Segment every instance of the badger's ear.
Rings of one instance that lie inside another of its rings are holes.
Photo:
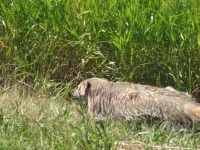
[[[89,90],[91,86],[92,85],[88,82],[87,81],[87,86],[86,90]]]
[[[89,90],[91,86],[91,84],[87,81],[84,83],[83,84],[80,89],[80,95],[83,96],[87,95]]]

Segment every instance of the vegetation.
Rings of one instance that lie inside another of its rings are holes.
[[[95,76],[106,78],[113,81],[126,81],[163,87],[170,85],[179,90],[188,92],[198,99],[200,98],[200,29],[200,2],[196,0],[172,0],[168,1],[158,0],[137,0],[107,1],[101,0],[97,1],[63,0],[5,0],[0,2],[0,82],[1,86],[0,97],[0,108],[3,108],[4,116],[0,132],[0,149],[7,149],[106,149],[115,148],[125,141],[125,146],[142,146],[143,149],[156,148],[155,146],[180,147],[186,147],[194,149],[200,148],[199,134],[186,132],[182,130],[178,132],[145,127],[140,130],[136,128],[135,124],[117,120],[109,120],[104,123],[98,123],[93,119],[88,117],[84,105],[72,101],[68,94],[71,87],[76,85],[83,79]]]

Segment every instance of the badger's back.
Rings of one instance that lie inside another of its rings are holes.
[[[129,120],[136,117],[141,120],[145,120],[151,117],[161,120],[161,119],[172,122],[178,126],[190,126],[193,120],[199,120],[200,114],[200,108],[198,104],[189,96],[186,93],[173,91],[168,89],[163,88],[159,88],[146,85],[135,84],[123,82],[111,82],[107,81],[105,82],[101,82],[92,87],[91,88],[88,94],[89,106],[89,111],[92,115],[96,115],[102,117],[109,116],[124,117]]]

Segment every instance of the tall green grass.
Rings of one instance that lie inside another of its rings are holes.
[[[165,1],[161,0],[143,1],[133,1],[125,0],[120,2],[115,0],[109,1],[98,1],[46,0],[42,1],[38,0],[34,1],[28,0],[21,1],[17,0],[0,1],[0,18],[1,56],[0,54],[2,79],[4,81],[8,80],[12,83],[20,80],[28,84],[32,83],[36,87],[49,85],[54,87],[59,82],[68,82],[74,79],[81,79],[93,76],[105,77],[112,80],[118,80],[131,81],[159,86],[171,85],[180,90],[191,92],[197,96],[200,82],[199,74],[200,58],[200,39],[199,37],[200,31],[199,27],[200,23],[200,5],[198,1],[194,0],[179,0]]]

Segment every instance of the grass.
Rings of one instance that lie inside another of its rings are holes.
[[[199,72],[200,60],[200,2],[196,0],[175,0],[165,1],[161,0],[133,1],[128,0],[118,1],[114,0],[108,1],[52,0],[22,0],[8,0],[0,2],[0,83],[1,87],[0,102],[0,108],[3,108],[4,116],[0,132],[0,149],[101,149],[139,147],[143,149],[163,149],[183,147],[194,149],[200,148],[199,134],[182,131],[177,132],[154,128],[144,127],[140,130],[136,127],[134,122],[130,123],[120,120],[111,119],[103,123],[98,123],[87,115],[85,106],[71,100],[68,94],[70,89],[83,79],[91,77],[103,77],[113,81],[128,81],[162,87],[171,86],[179,90],[188,92],[200,100],[200,79]]]
[[[86,107],[81,103],[71,100],[70,98],[65,101],[61,101],[57,99],[53,100],[49,97],[40,93],[28,94],[24,87],[19,87],[16,85],[5,91],[0,98],[1,105],[4,109],[4,116],[0,132],[0,149],[88,149],[131,149],[135,148],[146,149],[178,149],[182,148],[195,149],[200,148],[200,134],[186,131],[184,130],[177,131],[173,130],[167,131],[163,128],[150,127],[143,125],[139,130],[135,122],[126,122],[125,120],[109,119],[104,122],[98,122],[94,119],[88,116]]]
[[[119,2],[115,0],[109,1],[93,1],[51,0],[37,1],[26,0],[22,2],[17,0],[8,0],[0,2],[0,20],[1,54],[0,58],[1,62],[2,81],[8,80],[13,83],[20,81],[30,84],[35,87],[47,86],[45,84],[52,84],[63,82],[70,82],[75,79],[79,80],[93,76],[104,77],[113,80],[130,81],[159,86],[166,86],[170,85],[179,90],[187,91],[198,97],[198,93],[200,81],[199,75],[200,57],[199,30],[200,6],[198,1],[194,0],[187,1],[183,0],[161,1],[163,0],[143,1],[123,1]]]

